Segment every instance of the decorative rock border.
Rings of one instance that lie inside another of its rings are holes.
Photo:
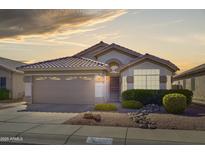
[[[160,106],[155,104],[149,104],[140,109],[135,112],[128,113],[129,118],[131,119],[138,124],[139,124],[139,128],[150,129],[155,129],[157,128],[157,124],[156,123],[151,121],[149,117],[148,119],[147,116],[149,113],[159,112],[160,110]]]

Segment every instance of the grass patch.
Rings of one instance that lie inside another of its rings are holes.
[[[96,104],[94,109],[98,111],[116,111],[117,110],[117,106],[114,104],[110,104],[106,103],[108,104]]]
[[[134,109],[139,109],[143,107],[143,104],[141,102],[133,100],[126,100],[128,101],[124,101],[123,100],[122,105],[123,108]]]
[[[8,100],[9,98],[9,90],[2,88],[4,89],[0,89],[0,100]]]

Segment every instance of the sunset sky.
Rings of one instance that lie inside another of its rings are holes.
[[[205,63],[205,10],[0,10],[0,56],[12,59],[29,62],[35,62],[55,58],[67,56],[71,56],[76,53],[101,41],[108,43],[116,43],[141,53],[149,53],[171,61],[174,63],[183,71],[192,67]]]

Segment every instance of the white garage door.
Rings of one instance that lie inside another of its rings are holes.
[[[94,77],[92,76],[81,76],[77,77],[65,76],[51,76],[49,77],[35,77],[33,83],[33,102],[36,103],[43,103],[64,104],[93,104],[94,102],[94,97],[95,93],[94,90]]]

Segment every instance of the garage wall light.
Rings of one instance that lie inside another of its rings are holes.
[[[104,82],[104,77],[103,76],[99,76],[99,75],[95,77],[95,81],[98,82]]]

